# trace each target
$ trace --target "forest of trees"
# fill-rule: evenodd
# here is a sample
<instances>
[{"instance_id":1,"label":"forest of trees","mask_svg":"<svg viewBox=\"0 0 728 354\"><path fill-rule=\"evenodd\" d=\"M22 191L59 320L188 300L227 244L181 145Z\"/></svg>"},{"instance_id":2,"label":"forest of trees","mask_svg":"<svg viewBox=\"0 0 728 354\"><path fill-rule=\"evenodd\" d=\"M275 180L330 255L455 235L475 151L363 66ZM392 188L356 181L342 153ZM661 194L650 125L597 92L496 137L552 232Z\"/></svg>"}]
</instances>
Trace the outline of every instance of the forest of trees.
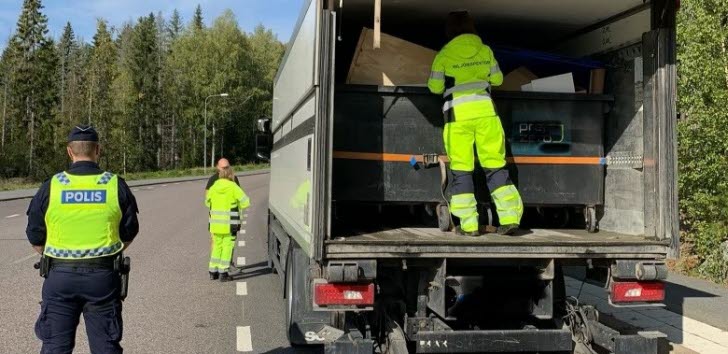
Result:
<instances>
[{"instance_id":1,"label":"forest of trees","mask_svg":"<svg viewBox=\"0 0 728 354\"><path fill-rule=\"evenodd\" d=\"M91 124L98 129L103 147L101 167L121 173L199 166L203 163L203 112L205 97L226 92L229 97L213 97L208 100L208 155L224 155L237 163L253 160L254 126L257 117L270 116L273 80L285 47L270 30L259 24L252 33L242 32L234 15L229 9L206 28L202 9L198 5L191 20L186 22L176 10L168 16L152 13L117 28L100 19L91 43L76 37L71 23L67 23L59 39L49 37L41 0L24 0L15 31L6 45L0 60L0 178L21 177L43 179L67 166L66 137L71 128L80 123Z\"/></svg>"}]
</instances>

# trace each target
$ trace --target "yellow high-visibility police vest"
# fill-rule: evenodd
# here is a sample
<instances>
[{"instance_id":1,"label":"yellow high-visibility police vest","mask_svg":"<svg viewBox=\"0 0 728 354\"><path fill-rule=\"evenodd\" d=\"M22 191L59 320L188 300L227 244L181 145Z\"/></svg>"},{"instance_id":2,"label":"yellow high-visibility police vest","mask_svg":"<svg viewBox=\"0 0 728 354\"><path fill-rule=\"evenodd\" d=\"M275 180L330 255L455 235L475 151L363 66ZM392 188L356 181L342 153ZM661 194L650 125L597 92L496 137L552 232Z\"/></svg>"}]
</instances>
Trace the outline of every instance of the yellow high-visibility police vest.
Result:
<instances>
[{"instance_id":1,"label":"yellow high-visibility police vest","mask_svg":"<svg viewBox=\"0 0 728 354\"><path fill-rule=\"evenodd\" d=\"M62 172L51 178L49 204L45 217L47 236L44 253L48 257L64 259L85 259L102 257L112 255L122 251L123 245L119 233L119 228L122 216L118 195L118 177L108 172L98 175L78 176Z\"/></svg>"}]
</instances>

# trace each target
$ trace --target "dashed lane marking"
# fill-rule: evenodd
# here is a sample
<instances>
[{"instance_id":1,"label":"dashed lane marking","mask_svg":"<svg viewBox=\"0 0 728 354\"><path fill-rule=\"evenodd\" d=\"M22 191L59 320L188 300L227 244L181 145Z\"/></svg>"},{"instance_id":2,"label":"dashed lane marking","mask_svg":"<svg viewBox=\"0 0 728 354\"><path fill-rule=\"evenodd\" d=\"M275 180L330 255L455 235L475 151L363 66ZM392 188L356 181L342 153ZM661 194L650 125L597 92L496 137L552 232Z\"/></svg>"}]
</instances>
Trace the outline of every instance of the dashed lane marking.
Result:
<instances>
[{"instance_id":1,"label":"dashed lane marking","mask_svg":"<svg viewBox=\"0 0 728 354\"><path fill-rule=\"evenodd\" d=\"M177 182L172 184L177 185L182 184L179 182Z\"/></svg>"},{"instance_id":2,"label":"dashed lane marking","mask_svg":"<svg viewBox=\"0 0 728 354\"><path fill-rule=\"evenodd\" d=\"M236 285L236 294L240 296L246 296L247 294L247 282L237 282Z\"/></svg>"},{"instance_id":3,"label":"dashed lane marking","mask_svg":"<svg viewBox=\"0 0 728 354\"><path fill-rule=\"evenodd\" d=\"M133 188L132 191L136 192L140 190L139 188Z\"/></svg>"},{"instance_id":4,"label":"dashed lane marking","mask_svg":"<svg viewBox=\"0 0 728 354\"><path fill-rule=\"evenodd\" d=\"M164 184L160 187L166 187L169 185L166 184Z\"/></svg>"},{"instance_id":5,"label":"dashed lane marking","mask_svg":"<svg viewBox=\"0 0 728 354\"><path fill-rule=\"evenodd\" d=\"M242 352L253 352L252 345L250 326L237 326L237 351Z\"/></svg>"},{"instance_id":6,"label":"dashed lane marking","mask_svg":"<svg viewBox=\"0 0 728 354\"><path fill-rule=\"evenodd\" d=\"M236 264L239 268L239 266L242 266L246 264L246 260L245 257L237 257L237 262Z\"/></svg>"},{"instance_id":7,"label":"dashed lane marking","mask_svg":"<svg viewBox=\"0 0 728 354\"><path fill-rule=\"evenodd\" d=\"M244 225L247 225L247 221L242 221L243 226Z\"/></svg>"},{"instance_id":8,"label":"dashed lane marking","mask_svg":"<svg viewBox=\"0 0 728 354\"><path fill-rule=\"evenodd\" d=\"M247 242L240 240L242 241L238 241L238 246L241 247L245 247L246 243Z\"/></svg>"},{"instance_id":9,"label":"dashed lane marking","mask_svg":"<svg viewBox=\"0 0 728 354\"><path fill-rule=\"evenodd\" d=\"M11 214L13 215L9 215L4 218L8 219L13 218L20 216L20 214Z\"/></svg>"},{"instance_id":10,"label":"dashed lane marking","mask_svg":"<svg viewBox=\"0 0 728 354\"><path fill-rule=\"evenodd\" d=\"M241 234L245 234L246 232L246 230L240 230L239 233Z\"/></svg>"}]
</instances>

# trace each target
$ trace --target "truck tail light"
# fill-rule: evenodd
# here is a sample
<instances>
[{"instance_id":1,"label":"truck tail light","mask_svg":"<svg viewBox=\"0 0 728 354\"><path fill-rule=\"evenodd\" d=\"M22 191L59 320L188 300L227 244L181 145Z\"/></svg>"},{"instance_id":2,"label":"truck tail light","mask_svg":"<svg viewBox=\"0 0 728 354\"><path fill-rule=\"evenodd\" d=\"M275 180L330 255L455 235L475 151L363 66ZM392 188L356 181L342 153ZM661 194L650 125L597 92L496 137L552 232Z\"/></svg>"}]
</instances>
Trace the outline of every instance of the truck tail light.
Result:
<instances>
[{"instance_id":1,"label":"truck tail light","mask_svg":"<svg viewBox=\"0 0 728 354\"><path fill-rule=\"evenodd\" d=\"M665 299L664 283L660 281L621 282L615 282L617 281L611 283L611 299L614 303L637 302L659 302Z\"/></svg>"},{"instance_id":2,"label":"truck tail light","mask_svg":"<svg viewBox=\"0 0 728 354\"><path fill-rule=\"evenodd\" d=\"M338 305L372 305L374 302L374 284L349 284L327 283L314 284L314 303L319 306Z\"/></svg>"}]
</instances>

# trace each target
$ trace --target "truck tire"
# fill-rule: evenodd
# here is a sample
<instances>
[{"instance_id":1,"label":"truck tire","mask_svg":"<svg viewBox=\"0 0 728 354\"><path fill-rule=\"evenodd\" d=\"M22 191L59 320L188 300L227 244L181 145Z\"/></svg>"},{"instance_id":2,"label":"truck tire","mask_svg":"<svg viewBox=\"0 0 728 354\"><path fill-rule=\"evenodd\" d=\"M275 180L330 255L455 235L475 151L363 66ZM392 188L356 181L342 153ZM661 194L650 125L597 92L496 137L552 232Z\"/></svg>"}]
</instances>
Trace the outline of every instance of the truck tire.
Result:
<instances>
[{"instance_id":1,"label":"truck tire","mask_svg":"<svg viewBox=\"0 0 728 354\"><path fill-rule=\"evenodd\" d=\"M302 340L297 324L299 309L298 301L295 301L296 295L302 293L301 289L297 289L296 283L296 277L294 263L296 263L296 255L298 247L292 241L291 245L291 249L287 258L285 276L285 297L286 301L285 308L285 312L286 334L289 341L292 345L301 345L306 344L304 339Z\"/></svg>"},{"instance_id":2,"label":"truck tire","mask_svg":"<svg viewBox=\"0 0 728 354\"><path fill-rule=\"evenodd\" d=\"M317 339L310 339L317 336L312 335L320 331L325 325L330 323L330 314L325 312L313 312L312 307L312 301L308 285L310 282L308 270L309 270L309 258L296 242L291 239L289 255L286 262L285 287L285 295L286 299L285 308L285 318L287 338L292 346L307 346L323 344L323 338ZM309 337L309 341L305 340Z\"/></svg>"}]
</instances>

